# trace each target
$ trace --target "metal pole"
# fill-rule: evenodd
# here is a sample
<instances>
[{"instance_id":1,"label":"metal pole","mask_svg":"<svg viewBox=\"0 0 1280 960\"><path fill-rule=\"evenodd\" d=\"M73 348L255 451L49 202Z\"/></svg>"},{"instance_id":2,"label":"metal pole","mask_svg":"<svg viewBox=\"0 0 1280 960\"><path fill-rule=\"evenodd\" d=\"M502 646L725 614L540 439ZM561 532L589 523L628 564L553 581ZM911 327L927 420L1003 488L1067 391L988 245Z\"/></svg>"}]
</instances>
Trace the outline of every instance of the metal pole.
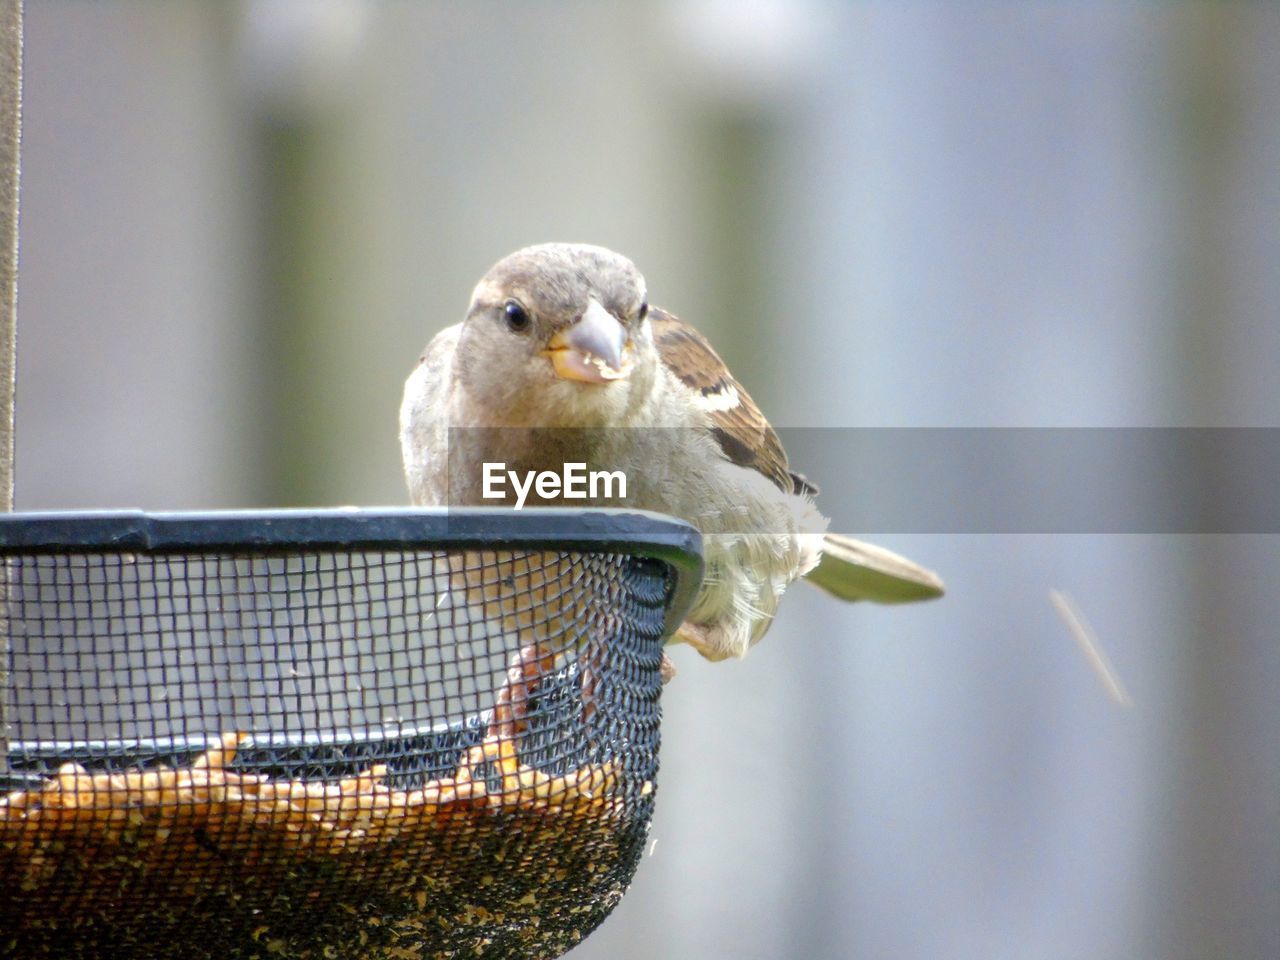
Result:
<instances>
[{"instance_id":1,"label":"metal pole","mask_svg":"<svg viewBox=\"0 0 1280 960\"><path fill-rule=\"evenodd\" d=\"M11 512L14 504L14 410L16 355L16 326L22 70L23 0L0 0L0 510ZM7 570L0 597L0 770L6 766L8 735L8 657Z\"/></svg>"},{"instance_id":2,"label":"metal pole","mask_svg":"<svg viewBox=\"0 0 1280 960\"><path fill-rule=\"evenodd\" d=\"M14 397L16 346L16 306L17 290L22 61L22 0L0 0L0 151L0 509L11 512L14 501Z\"/></svg>"}]
</instances>

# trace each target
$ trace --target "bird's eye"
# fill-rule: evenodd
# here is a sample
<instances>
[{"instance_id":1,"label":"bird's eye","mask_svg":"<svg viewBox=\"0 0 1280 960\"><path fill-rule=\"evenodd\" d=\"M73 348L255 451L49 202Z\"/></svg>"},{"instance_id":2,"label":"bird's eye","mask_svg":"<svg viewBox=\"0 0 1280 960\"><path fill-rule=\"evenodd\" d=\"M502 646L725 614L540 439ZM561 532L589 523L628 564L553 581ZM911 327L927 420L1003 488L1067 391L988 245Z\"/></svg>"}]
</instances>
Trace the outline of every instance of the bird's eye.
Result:
<instances>
[{"instance_id":1,"label":"bird's eye","mask_svg":"<svg viewBox=\"0 0 1280 960\"><path fill-rule=\"evenodd\" d=\"M649 308L647 301L642 302L637 312L637 319L640 321L644 321L648 314Z\"/></svg>"},{"instance_id":2,"label":"bird's eye","mask_svg":"<svg viewBox=\"0 0 1280 960\"><path fill-rule=\"evenodd\" d=\"M508 300L504 306L504 315L508 326L511 330L519 332L528 328L531 321L530 315L524 306L514 300Z\"/></svg>"}]
</instances>

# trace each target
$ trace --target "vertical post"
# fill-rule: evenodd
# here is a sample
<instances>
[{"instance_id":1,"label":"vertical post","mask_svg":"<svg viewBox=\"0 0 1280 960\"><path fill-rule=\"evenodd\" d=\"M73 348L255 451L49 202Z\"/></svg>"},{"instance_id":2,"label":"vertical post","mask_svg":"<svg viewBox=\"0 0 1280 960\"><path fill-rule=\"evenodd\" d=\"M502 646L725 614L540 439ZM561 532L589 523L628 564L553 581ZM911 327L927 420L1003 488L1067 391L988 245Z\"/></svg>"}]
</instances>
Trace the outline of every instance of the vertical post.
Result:
<instances>
[{"instance_id":1,"label":"vertical post","mask_svg":"<svg viewBox=\"0 0 1280 960\"><path fill-rule=\"evenodd\" d=\"M0 0L0 511L12 511L14 502L14 417L18 243L18 208L20 156L22 62L22 0ZM8 734L8 630L6 577L0 592L0 772L6 765Z\"/></svg>"},{"instance_id":2,"label":"vertical post","mask_svg":"<svg viewBox=\"0 0 1280 960\"><path fill-rule=\"evenodd\" d=\"M1269 596L1254 585L1264 552L1254 550L1251 537L1197 537L1186 552L1193 616L1186 641L1180 766L1169 795L1176 800L1171 815L1179 843L1166 860L1171 884L1169 943L1188 956L1275 955L1278 935L1275 906L1275 770L1271 692L1265 675L1275 659ZM1244 325L1239 286L1265 268L1241 262L1239 240L1250 235L1239 214L1239 199L1256 181L1240 158L1270 153L1250 144L1249 135L1273 129L1274 121L1255 100L1260 78L1249 54L1263 49L1256 37L1269 29L1252 4L1186 4L1173 35L1180 165L1185 199L1177 313L1169 323L1181 332L1186 391L1182 399L1192 422L1231 425L1237 403L1264 397L1263 388L1238 382L1233 360ZM1249 476L1247 464L1227 462L1201 465L1203 483ZM1230 482L1218 487L1224 500L1233 496Z\"/></svg>"},{"instance_id":3,"label":"vertical post","mask_svg":"<svg viewBox=\"0 0 1280 960\"><path fill-rule=\"evenodd\" d=\"M0 509L11 512L14 501L14 395L16 348L16 313L18 246L18 200L19 190L22 68L22 0L0 0Z\"/></svg>"}]
</instances>

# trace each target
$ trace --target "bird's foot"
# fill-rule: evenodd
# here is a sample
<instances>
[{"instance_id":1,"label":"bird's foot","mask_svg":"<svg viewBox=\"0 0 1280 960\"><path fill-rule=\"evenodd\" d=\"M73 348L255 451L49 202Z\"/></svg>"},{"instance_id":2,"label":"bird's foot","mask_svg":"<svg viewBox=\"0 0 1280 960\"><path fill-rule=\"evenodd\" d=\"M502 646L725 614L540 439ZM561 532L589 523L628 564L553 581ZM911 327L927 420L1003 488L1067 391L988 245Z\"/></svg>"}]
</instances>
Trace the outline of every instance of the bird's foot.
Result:
<instances>
[{"instance_id":1,"label":"bird's foot","mask_svg":"<svg viewBox=\"0 0 1280 960\"><path fill-rule=\"evenodd\" d=\"M710 628L686 621L678 628L675 639L689 644L705 658L709 660L719 660L724 658L711 636Z\"/></svg>"},{"instance_id":2,"label":"bird's foot","mask_svg":"<svg viewBox=\"0 0 1280 960\"><path fill-rule=\"evenodd\" d=\"M489 735L507 739L514 739L523 727L533 693L542 677L554 671L559 654L546 643L542 642L527 645L514 654L508 667L506 681L498 692L494 702L493 718L489 728Z\"/></svg>"},{"instance_id":3,"label":"bird's foot","mask_svg":"<svg viewBox=\"0 0 1280 960\"><path fill-rule=\"evenodd\" d=\"M661 655L660 668L659 666L662 684L665 685L675 678L677 671L676 666L664 650Z\"/></svg>"}]
</instances>

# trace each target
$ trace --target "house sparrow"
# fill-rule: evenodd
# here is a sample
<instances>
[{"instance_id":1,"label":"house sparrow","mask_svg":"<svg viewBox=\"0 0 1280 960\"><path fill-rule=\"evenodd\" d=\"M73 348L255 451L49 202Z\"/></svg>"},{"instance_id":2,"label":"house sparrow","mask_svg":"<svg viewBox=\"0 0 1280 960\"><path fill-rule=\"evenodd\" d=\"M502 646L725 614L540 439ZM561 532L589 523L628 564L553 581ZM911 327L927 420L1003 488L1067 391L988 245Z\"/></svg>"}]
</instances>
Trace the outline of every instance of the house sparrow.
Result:
<instances>
[{"instance_id":1,"label":"house sparrow","mask_svg":"<svg viewBox=\"0 0 1280 960\"><path fill-rule=\"evenodd\" d=\"M688 521L704 535L705 577L699 595L675 639L689 643L710 661L741 656L767 631L785 589L801 576L842 599L899 602L940 596L944 587L936 575L884 549L825 532L827 521L814 506L815 485L791 470L778 436L705 338L692 327L647 302L645 280L629 259L599 246L551 243L521 249L498 262L478 283L464 320L434 337L407 381L400 416L400 438L407 481L413 501L420 505L495 505L485 494L483 464L499 463L522 470L558 471L573 460L592 470L621 470L628 480L625 501L588 498L573 505L623 506L667 513ZM530 503L567 503L527 489Z\"/></svg>"}]
</instances>

